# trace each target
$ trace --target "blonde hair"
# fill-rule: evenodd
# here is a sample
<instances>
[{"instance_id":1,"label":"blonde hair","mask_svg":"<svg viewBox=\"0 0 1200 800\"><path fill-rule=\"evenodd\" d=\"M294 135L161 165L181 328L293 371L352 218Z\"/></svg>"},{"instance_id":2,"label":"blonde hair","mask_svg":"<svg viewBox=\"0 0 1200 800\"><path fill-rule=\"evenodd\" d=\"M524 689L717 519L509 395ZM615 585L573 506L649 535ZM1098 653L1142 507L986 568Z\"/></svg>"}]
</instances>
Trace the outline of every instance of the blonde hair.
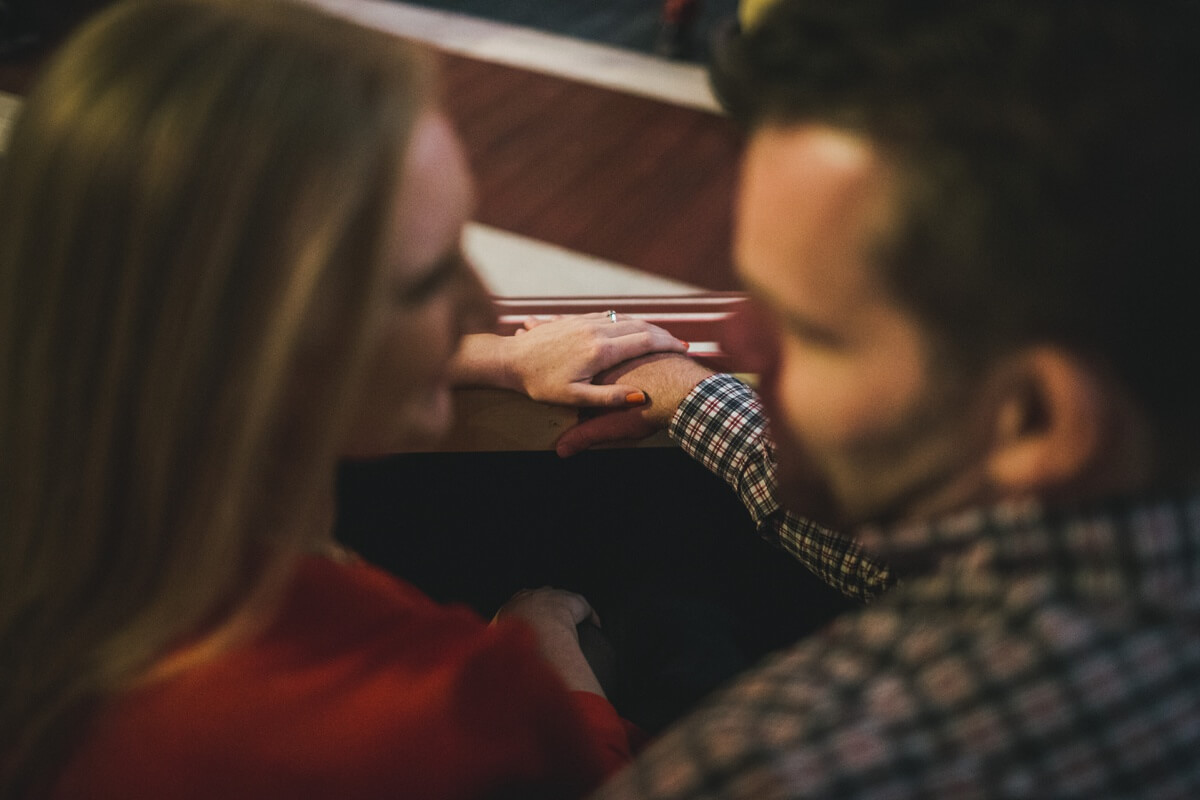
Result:
<instances>
[{"instance_id":1,"label":"blonde hair","mask_svg":"<svg viewBox=\"0 0 1200 800\"><path fill-rule=\"evenodd\" d=\"M262 0L146 0L118 4L87 25L54 60L20 112L0 179L0 791L24 792L47 782L89 709L138 679L169 649L226 621L261 586L278 583L310 534L311 498L332 491L333 468L381 278L381 248L411 128L428 101L429 66L421 53L395 38L338 20L300 4Z\"/></svg>"}]
</instances>

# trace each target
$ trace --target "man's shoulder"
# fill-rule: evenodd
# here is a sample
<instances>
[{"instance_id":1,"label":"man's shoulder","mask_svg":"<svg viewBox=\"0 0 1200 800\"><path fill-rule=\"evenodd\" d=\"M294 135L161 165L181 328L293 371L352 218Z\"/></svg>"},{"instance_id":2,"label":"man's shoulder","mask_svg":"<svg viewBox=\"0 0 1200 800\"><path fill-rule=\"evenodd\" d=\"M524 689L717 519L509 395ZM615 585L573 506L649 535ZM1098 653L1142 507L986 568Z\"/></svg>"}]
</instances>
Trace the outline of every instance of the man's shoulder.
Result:
<instances>
[{"instance_id":1,"label":"man's shoulder","mask_svg":"<svg viewBox=\"0 0 1200 800\"><path fill-rule=\"evenodd\" d=\"M650 749L637 768L636 780L644 787L688 777L698 788L660 796L700 797L700 787L720 786L729 797L752 797L766 787L786 796L883 796L893 789L899 797L950 796L1002 785L1016 796L1047 787L1062 793L1089 786L1101 793L1137 774L1147 786L1200 784L1200 771L1165 742L1200 744L1194 723L1200 692L1187 677L1200 670L1200 635L1182 630L1177 621L1138 622L1052 597L1038 597L1038 585L983 586L973 600L963 595L963 586L932 579L906 583L864 610L841 617L820 633L776 655L740 679Z\"/></svg>"}]
</instances>

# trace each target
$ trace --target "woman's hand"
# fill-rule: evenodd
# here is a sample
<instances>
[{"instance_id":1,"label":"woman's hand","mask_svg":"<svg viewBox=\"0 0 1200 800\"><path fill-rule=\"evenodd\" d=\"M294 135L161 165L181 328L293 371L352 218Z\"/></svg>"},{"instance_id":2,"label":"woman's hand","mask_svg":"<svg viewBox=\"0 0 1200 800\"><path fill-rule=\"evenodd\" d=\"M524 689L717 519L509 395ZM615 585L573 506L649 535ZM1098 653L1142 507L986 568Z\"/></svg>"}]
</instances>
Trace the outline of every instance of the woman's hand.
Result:
<instances>
[{"instance_id":1,"label":"woman's hand","mask_svg":"<svg viewBox=\"0 0 1200 800\"><path fill-rule=\"evenodd\" d=\"M635 441L646 437L668 426L678 407L696 385L715 373L710 369L684 356L676 354L652 354L621 364L597 379L603 382L627 382L643 387L645 402L635 407L607 410L582 420L565 431L556 442L555 449L559 456L565 458L596 445L624 441Z\"/></svg>"},{"instance_id":2,"label":"woman's hand","mask_svg":"<svg viewBox=\"0 0 1200 800\"><path fill-rule=\"evenodd\" d=\"M598 618L586 599L579 594L549 587L533 590L523 590L512 597L497 613L492 621L493 626L507 619L519 619L533 630L543 657L560 675L569 689L605 695L599 682L580 649L577 626L586 620L599 625Z\"/></svg>"},{"instance_id":3,"label":"woman's hand","mask_svg":"<svg viewBox=\"0 0 1200 800\"><path fill-rule=\"evenodd\" d=\"M519 391L538 401L561 405L617 408L640 405L645 402L645 394L639 386L628 384L593 385L594 378L617 364L650 353L666 352L685 353L688 345L660 327L641 320L619 318L613 323L604 312L561 317L547 321L531 319L513 336L478 334L466 336L451 370L455 383L495 386Z\"/></svg>"}]
</instances>

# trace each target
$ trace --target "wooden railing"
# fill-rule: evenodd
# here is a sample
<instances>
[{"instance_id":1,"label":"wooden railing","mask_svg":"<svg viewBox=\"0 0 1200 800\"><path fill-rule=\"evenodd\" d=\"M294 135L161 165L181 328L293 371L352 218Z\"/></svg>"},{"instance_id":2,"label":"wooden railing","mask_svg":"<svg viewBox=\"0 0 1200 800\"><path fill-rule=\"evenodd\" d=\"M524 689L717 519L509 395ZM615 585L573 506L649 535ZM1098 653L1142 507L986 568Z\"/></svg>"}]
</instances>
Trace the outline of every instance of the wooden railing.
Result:
<instances>
[{"instance_id":1,"label":"wooden railing","mask_svg":"<svg viewBox=\"0 0 1200 800\"><path fill-rule=\"evenodd\" d=\"M614 309L622 316L648 320L663 327L690 344L690 354L716 370L735 372L737 366L724 348L725 326L745 300L744 294L729 292L716 292L669 296L637 297L586 297L495 298L499 318L498 333L511 334L529 317L584 313ZM549 450L560 435L578 420L579 410L538 403L514 392L489 389L462 389L455 392L456 427L442 443L428 449L446 452L471 452ZM639 442L620 445L631 447L653 447L672 446L664 432Z\"/></svg>"}]
</instances>

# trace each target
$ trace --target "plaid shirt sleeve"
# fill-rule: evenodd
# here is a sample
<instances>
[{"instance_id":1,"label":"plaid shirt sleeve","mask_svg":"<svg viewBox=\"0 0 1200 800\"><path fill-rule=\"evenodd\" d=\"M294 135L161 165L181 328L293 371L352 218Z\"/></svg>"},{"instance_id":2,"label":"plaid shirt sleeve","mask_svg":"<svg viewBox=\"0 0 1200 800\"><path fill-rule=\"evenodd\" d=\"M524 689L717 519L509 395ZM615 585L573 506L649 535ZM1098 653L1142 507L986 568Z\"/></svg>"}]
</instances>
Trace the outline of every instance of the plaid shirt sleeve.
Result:
<instances>
[{"instance_id":1,"label":"plaid shirt sleeve","mask_svg":"<svg viewBox=\"0 0 1200 800\"><path fill-rule=\"evenodd\" d=\"M766 420L760 400L747 385L728 374L717 374L700 383L680 405L670 424L669 433L682 449L728 483L736 491L749 512L763 538L785 550L822 579L846 595L864 600L873 598L894 583L891 568L865 554L860 546L849 538L781 508L778 502L773 445L766 431Z\"/></svg>"}]
</instances>

